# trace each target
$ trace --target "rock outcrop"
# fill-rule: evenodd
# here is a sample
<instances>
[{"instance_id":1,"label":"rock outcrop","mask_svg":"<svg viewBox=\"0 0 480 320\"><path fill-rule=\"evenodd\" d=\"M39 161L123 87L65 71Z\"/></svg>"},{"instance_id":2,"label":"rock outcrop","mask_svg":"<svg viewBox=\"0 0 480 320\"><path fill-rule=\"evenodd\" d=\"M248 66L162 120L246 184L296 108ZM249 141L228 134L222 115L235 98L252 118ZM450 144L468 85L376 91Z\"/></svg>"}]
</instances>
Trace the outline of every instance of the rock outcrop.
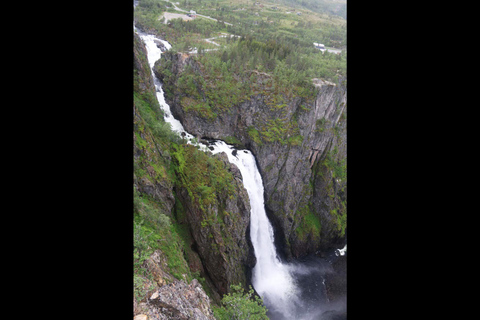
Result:
<instances>
[{"instance_id":1,"label":"rock outcrop","mask_svg":"<svg viewBox=\"0 0 480 320\"><path fill-rule=\"evenodd\" d=\"M298 257L313 253L318 250L325 250L342 242L346 232L346 177L345 173L346 149L346 88L342 79L336 84L318 79L312 80L315 89L311 97L299 96L280 96L281 103L276 103L266 89L261 93L251 95L237 105L230 106L228 110L215 110L215 114L202 112L202 109L195 110L185 105L191 94L181 89L177 82L189 65L188 71L202 76L202 68L195 58L186 54L166 52L156 64L155 69L156 76L163 81L167 100L174 116L180 120L187 131L196 136L215 139L232 140L252 151L256 157L264 183L267 213L276 230L276 246L282 248L287 257ZM260 84L269 74L252 73ZM204 95L201 87L197 86L196 97Z\"/></svg>"},{"instance_id":2,"label":"rock outcrop","mask_svg":"<svg viewBox=\"0 0 480 320\"><path fill-rule=\"evenodd\" d=\"M228 184L232 186L230 192L223 190L216 190L214 198L207 203L199 201L189 187L182 185L176 188L176 196L182 204L182 209L176 213L186 218L193 239L192 246L195 252L200 256L205 274L213 283L217 292L222 295L230 291L230 284L237 284L241 283L246 287L249 282L248 269L254 266L255 262L254 251L249 239L250 204L247 192L244 188L240 172L235 166L229 163L226 154L221 153L214 156L221 173L229 172L225 176ZM207 185L215 185L211 181L207 181Z\"/></svg>"},{"instance_id":3,"label":"rock outcrop","mask_svg":"<svg viewBox=\"0 0 480 320\"><path fill-rule=\"evenodd\" d=\"M161 287L153 293L146 303L146 313L148 319L157 320L187 320L191 319L206 320L215 320L210 304L209 298L198 281L195 278L189 285L182 281L177 281Z\"/></svg>"},{"instance_id":4,"label":"rock outcrop","mask_svg":"<svg viewBox=\"0 0 480 320\"><path fill-rule=\"evenodd\" d=\"M340 301L345 300L347 292L346 280L347 268L347 256L340 256L333 262L332 266L333 272L326 274L325 278L326 277L325 281L327 294L329 301L333 303Z\"/></svg>"},{"instance_id":5,"label":"rock outcrop","mask_svg":"<svg viewBox=\"0 0 480 320\"><path fill-rule=\"evenodd\" d=\"M184 320L191 319L214 320L210 299L199 282L195 278L189 284L183 280L178 280L169 274L165 258L160 250L156 250L145 263L148 269L154 277L155 284L151 287L155 288L147 293L150 298L140 301L134 300L134 319L165 320Z\"/></svg>"}]
</instances>

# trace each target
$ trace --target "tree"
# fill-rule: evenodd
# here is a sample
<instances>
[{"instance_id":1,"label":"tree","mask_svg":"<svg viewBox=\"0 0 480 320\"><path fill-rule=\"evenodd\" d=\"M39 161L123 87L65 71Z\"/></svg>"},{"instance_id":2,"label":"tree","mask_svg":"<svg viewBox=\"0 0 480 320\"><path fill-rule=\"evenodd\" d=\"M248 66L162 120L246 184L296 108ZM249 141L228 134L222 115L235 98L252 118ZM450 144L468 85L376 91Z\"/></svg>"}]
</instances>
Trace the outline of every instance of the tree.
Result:
<instances>
[{"instance_id":1,"label":"tree","mask_svg":"<svg viewBox=\"0 0 480 320\"><path fill-rule=\"evenodd\" d=\"M256 296L252 298L254 292L251 286L249 291L245 294L241 285L231 285L232 292L225 295L222 299L223 307L217 307L213 306L214 315L217 320L268 320L266 314L267 310L263 303L262 299Z\"/></svg>"},{"instance_id":2,"label":"tree","mask_svg":"<svg viewBox=\"0 0 480 320\"><path fill-rule=\"evenodd\" d=\"M228 55L227 51L224 50L222 55L221 59L223 62L227 62L228 60Z\"/></svg>"}]
</instances>

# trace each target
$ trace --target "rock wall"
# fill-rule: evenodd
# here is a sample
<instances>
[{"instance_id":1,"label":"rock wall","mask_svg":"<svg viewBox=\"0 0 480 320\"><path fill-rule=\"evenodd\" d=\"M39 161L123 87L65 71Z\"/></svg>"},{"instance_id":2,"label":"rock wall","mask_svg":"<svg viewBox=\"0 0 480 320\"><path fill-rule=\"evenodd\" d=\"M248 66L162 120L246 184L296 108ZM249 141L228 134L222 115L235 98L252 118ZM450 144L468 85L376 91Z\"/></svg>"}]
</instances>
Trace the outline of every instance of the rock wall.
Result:
<instances>
[{"instance_id":1,"label":"rock wall","mask_svg":"<svg viewBox=\"0 0 480 320\"><path fill-rule=\"evenodd\" d=\"M134 319L141 320L148 319L155 320L184 320L191 319L214 320L213 312L211 308L211 302L201 284L194 278L189 285L183 280L176 280L167 272L168 268L162 255L161 251L157 250L152 255L145 263L155 277L156 285L148 294L147 299L137 302L134 298Z\"/></svg>"},{"instance_id":2,"label":"rock wall","mask_svg":"<svg viewBox=\"0 0 480 320\"><path fill-rule=\"evenodd\" d=\"M171 215L175 200L173 194L174 181L165 174L171 164L171 158L159 139L155 138L142 116L136 101L134 104L134 111L133 154L135 167L142 168L145 174L141 175L134 174L134 188L140 192L149 196L156 200L162 209L160 213L167 215ZM146 56L146 50L142 41L136 33L134 33L134 92L143 99L137 99L138 103L148 103L152 109L160 110L160 108L155 96L155 88L149 65Z\"/></svg>"},{"instance_id":3,"label":"rock wall","mask_svg":"<svg viewBox=\"0 0 480 320\"><path fill-rule=\"evenodd\" d=\"M195 243L194 248L200 257L207 276L212 280L218 293L223 294L230 292L230 285L242 283L246 289L248 282L248 267L253 267L255 263L253 248L249 240L250 205L247 192L243 186L241 175L238 169L229 163L225 153L221 153L214 156L225 170L229 172L234 179L227 182L233 186L232 192L226 194L225 190L215 190L215 199L207 205L196 199L194 189L184 186L176 187L176 194L183 207L182 212L176 212L180 215L184 215ZM206 182L205 185L215 185L211 182Z\"/></svg>"},{"instance_id":4,"label":"rock wall","mask_svg":"<svg viewBox=\"0 0 480 320\"><path fill-rule=\"evenodd\" d=\"M148 209L134 209L135 214L144 214L137 222L144 219L152 230L157 230L154 225L171 221L172 228L168 228L169 240L176 243L173 247L163 239L157 240L161 249L155 251L142 265L140 273L136 274L138 281L143 281L142 295L147 295L145 299L134 298L135 315L148 315L150 319L213 319L207 295L197 280L187 281L196 276L205 285L205 289L215 303L219 303L222 295L230 291L230 285L241 283L246 289L249 282L248 270L256 263L253 248L249 240L249 220L250 206L247 192L244 188L238 168L230 164L225 154L212 156L183 143L181 139L163 130L156 130L164 125L163 116L155 96L155 88L146 57L146 50L140 38L134 34L134 130L133 135L134 185L135 207L143 208L148 205Z\"/></svg>"},{"instance_id":5,"label":"rock wall","mask_svg":"<svg viewBox=\"0 0 480 320\"><path fill-rule=\"evenodd\" d=\"M192 134L201 137L235 141L240 146L247 147L255 154L264 183L267 212L276 229L276 243L283 251L287 257L299 257L337 245L343 241L346 228L346 177L345 173L346 149L346 88L342 80L337 84L313 78L315 88L313 96L307 98L298 96L291 97L283 96L281 104L272 102L272 97L267 93L253 94L240 104L232 106L227 110L215 110L216 116L207 116L201 112L185 106L183 102L190 95L178 88L177 81L188 66L189 71L201 75L202 68L194 57L178 53L167 52L156 64L155 73L163 82L166 98L175 117L180 119L186 130ZM270 75L257 73L257 82ZM197 97L202 95L201 88L197 86Z\"/></svg>"}]
</instances>

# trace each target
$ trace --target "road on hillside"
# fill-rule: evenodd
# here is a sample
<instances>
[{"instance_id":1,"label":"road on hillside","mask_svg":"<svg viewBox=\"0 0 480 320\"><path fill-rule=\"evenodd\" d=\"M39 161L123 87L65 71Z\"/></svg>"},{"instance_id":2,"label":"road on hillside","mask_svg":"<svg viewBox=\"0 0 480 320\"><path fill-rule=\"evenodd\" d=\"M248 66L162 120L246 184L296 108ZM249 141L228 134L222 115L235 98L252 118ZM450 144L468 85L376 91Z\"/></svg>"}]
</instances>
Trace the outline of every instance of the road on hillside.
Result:
<instances>
[{"instance_id":1,"label":"road on hillside","mask_svg":"<svg viewBox=\"0 0 480 320\"><path fill-rule=\"evenodd\" d=\"M188 13L191 12L178 7L177 6L175 3L168 0L164 0L171 3L177 11ZM331 48L326 48L327 51L338 54L341 53L342 50L341 49ZM209 16L202 15L197 13L197 16L203 17L214 21L218 21L218 20ZM216 45L218 45L218 44L210 40L214 39L212 38L210 39L206 39L207 41ZM232 26L233 24L223 21L226 25L230 25Z\"/></svg>"},{"instance_id":2,"label":"road on hillside","mask_svg":"<svg viewBox=\"0 0 480 320\"><path fill-rule=\"evenodd\" d=\"M189 13L190 11L185 10L180 8L176 6L176 4L168 0L164 0L170 2L174 7L177 10L181 12ZM202 15L197 13L197 16L203 17L211 20L218 21L218 20L209 16ZM233 25L233 24L223 21L227 25Z\"/></svg>"}]
</instances>

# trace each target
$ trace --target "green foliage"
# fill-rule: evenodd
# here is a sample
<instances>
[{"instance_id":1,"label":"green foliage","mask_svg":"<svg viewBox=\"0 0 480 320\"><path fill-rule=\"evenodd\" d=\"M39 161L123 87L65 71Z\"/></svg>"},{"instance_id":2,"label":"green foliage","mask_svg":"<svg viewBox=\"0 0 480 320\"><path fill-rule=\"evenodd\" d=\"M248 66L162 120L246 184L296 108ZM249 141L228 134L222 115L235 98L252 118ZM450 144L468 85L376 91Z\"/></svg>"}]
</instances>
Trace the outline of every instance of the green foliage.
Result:
<instances>
[{"instance_id":1,"label":"green foliage","mask_svg":"<svg viewBox=\"0 0 480 320\"><path fill-rule=\"evenodd\" d=\"M134 295L137 301L140 301L144 299L148 291L153 290L156 286L152 283L154 282L149 281L144 277L141 276L136 273L134 273Z\"/></svg>"},{"instance_id":2,"label":"green foliage","mask_svg":"<svg viewBox=\"0 0 480 320\"><path fill-rule=\"evenodd\" d=\"M307 205L301 208L300 207L298 214L302 219L299 225L296 230L298 237L303 240L306 240L309 233L313 238L320 239L321 224L319 218L311 210L309 205Z\"/></svg>"},{"instance_id":3,"label":"green foliage","mask_svg":"<svg viewBox=\"0 0 480 320\"><path fill-rule=\"evenodd\" d=\"M175 168L178 179L177 184L186 189L189 195L192 200L198 202L199 207L208 215L209 213L207 208L212 205L220 205L228 198L235 195L235 188L231 182L234 180L232 175L225 167L223 162L203 152L198 150L193 145L172 145Z\"/></svg>"},{"instance_id":4,"label":"green foliage","mask_svg":"<svg viewBox=\"0 0 480 320\"><path fill-rule=\"evenodd\" d=\"M163 23L157 19L165 10L165 5L169 3L164 1L158 0L141 0L137 6L134 11L134 19L136 23L137 27L139 27L143 30L155 30L161 27Z\"/></svg>"},{"instance_id":5,"label":"green foliage","mask_svg":"<svg viewBox=\"0 0 480 320\"><path fill-rule=\"evenodd\" d=\"M254 320L268 320L266 314L267 310L263 303L262 299L257 296L254 296L254 292L250 285L250 291L245 293L241 285L231 285L232 292L223 296L222 301L222 306L218 307L212 306L216 320L243 320L247 319Z\"/></svg>"},{"instance_id":6,"label":"green foliage","mask_svg":"<svg viewBox=\"0 0 480 320\"><path fill-rule=\"evenodd\" d=\"M183 242L176 229L169 217L161 213L157 209L158 205L155 200L149 199L143 195L141 198L138 193L134 193L134 200L134 273L140 276L144 276L149 275L143 263L156 249L160 249L166 257L168 266L172 275L178 279L183 279L182 274L187 275L187 278L191 280L191 274L182 252Z\"/></svg>"},{"instance_id":7,"label":"green foliage","mask_svg":"<svg viewBox=\"0 0 480 320\"><path fill-rule=\"evenodd\" d=\"M171 130L171 125L165 122L163 116L163 112L160 108L158 101L152 93L147 91L142 93L134 90L134 105L138 111L141 117L145 122L151 133L157 138L161 140L166 140L172 142L178 142L180 137ZM137 136L137 140L139 137L138 132L136 132ZM141 144L144 142L140 141L138 142ZM141 145L144 147L146 145Z\"/></svg>"},{"instance_id":8,"label":"green foliage","mask_svg":"<svg viewBox=\"0 0 480 320\"><path fill-rule=\"evenodd\" d=\"M300 0L302 1L294 0L277 0L277 2L283 4L293 6L297 6L309 9L315 12L322 13L328 13L340 16L346 19L346 1L342 3L337 1L327 0Z\"/></svg>"},{"instance_id":9,"label":"green foliage","mask_svg":"<svg viewBox=\"0 0 480 320\"><path fill-rule=\"evenodd\" d=\"M236 138L237 137L232 136L228 136L224 138L224 140L227 144L234 145L238 148L243 149L245 148L241 142L241 141Z\"/></svg>"},{"instance_id":10,"label":"green foliage","mask_svg":"<svg viewBox=\"0 0 480 320\"><path fill-rule=\"evenodd\" d=\"M342 160L334 164L333 177L338 179L345 180L347 176L346 172L347 170L346 163L346 159L342 159Z\"/></svg>"},{"instance_id":11,"label":"green foliage","mask_svg":"<svg viewBox=\"0 0 480 320\"><path fill-rule=\"evenodd\" d=\"M335 160L334 157L337 154L338 150L336 146L334 149L327 153L326 157L324 161L324 165L332 172L332 177L336 179L338 179L345 180L347 177L347 173L346 158L344 158L340 160Z\"/></svg>"},{"instance_id":12,"label":"green foliage","mask_svg":"<svg viewBox=\"0 0 480 320\"><path fill-rule=\"evenodd\" d=\"M335 221L337 228L338 231L340 231L340 236L342 236L343 237L345 233L347 220L346 219L346 212L345 208L344 203L342 203L341 210L333 209L329 212L334 218L335 216Z\"/></svg>"},{"instance_id":13,"label":"green foliage","mask_svg":"<svg viewBox=\"0 0 480 320\"><path fill-rule=\"evenodd\" d=\"M197 115L205 119L209 119L211 120L216 119L217 115L209 104L205 102L201 102L193 100L188 98L184 98L183 100L182 98L183 105L186 112L193 110Z\"/></svg>"},{"instance_id":14,"label":"green foliage","mask_svg":"<svg viewBox=\"0 0 480 320\"><path fill-rule=\"evenodd\" d=\"M300 135L296 135L289 138L288 143L293 146L297 146L302 144L304 137Z\"/></svg>"},{"instance_id":15,"label":"green foliage","mask_svg":"<svg viewBox=\"0 0 480 320\"><path fill-rule=\"evenodd\" d=\"M326 120L323 116L321 119L317 119L316 122L315 131L319 132L323 132L325 129Z\"/></svg>"},{"instance_id":16,"label":"green foliage","mask_svg":"<svg viewBox=\"0 0 480 320\"><path fill-rule=\"evenodd\" d=\"M262 142L258 130L251 126L252 127L248 127L247 131L251 139L256 143L260 145L262 144Z\"/></svg>"}]
</instances>

